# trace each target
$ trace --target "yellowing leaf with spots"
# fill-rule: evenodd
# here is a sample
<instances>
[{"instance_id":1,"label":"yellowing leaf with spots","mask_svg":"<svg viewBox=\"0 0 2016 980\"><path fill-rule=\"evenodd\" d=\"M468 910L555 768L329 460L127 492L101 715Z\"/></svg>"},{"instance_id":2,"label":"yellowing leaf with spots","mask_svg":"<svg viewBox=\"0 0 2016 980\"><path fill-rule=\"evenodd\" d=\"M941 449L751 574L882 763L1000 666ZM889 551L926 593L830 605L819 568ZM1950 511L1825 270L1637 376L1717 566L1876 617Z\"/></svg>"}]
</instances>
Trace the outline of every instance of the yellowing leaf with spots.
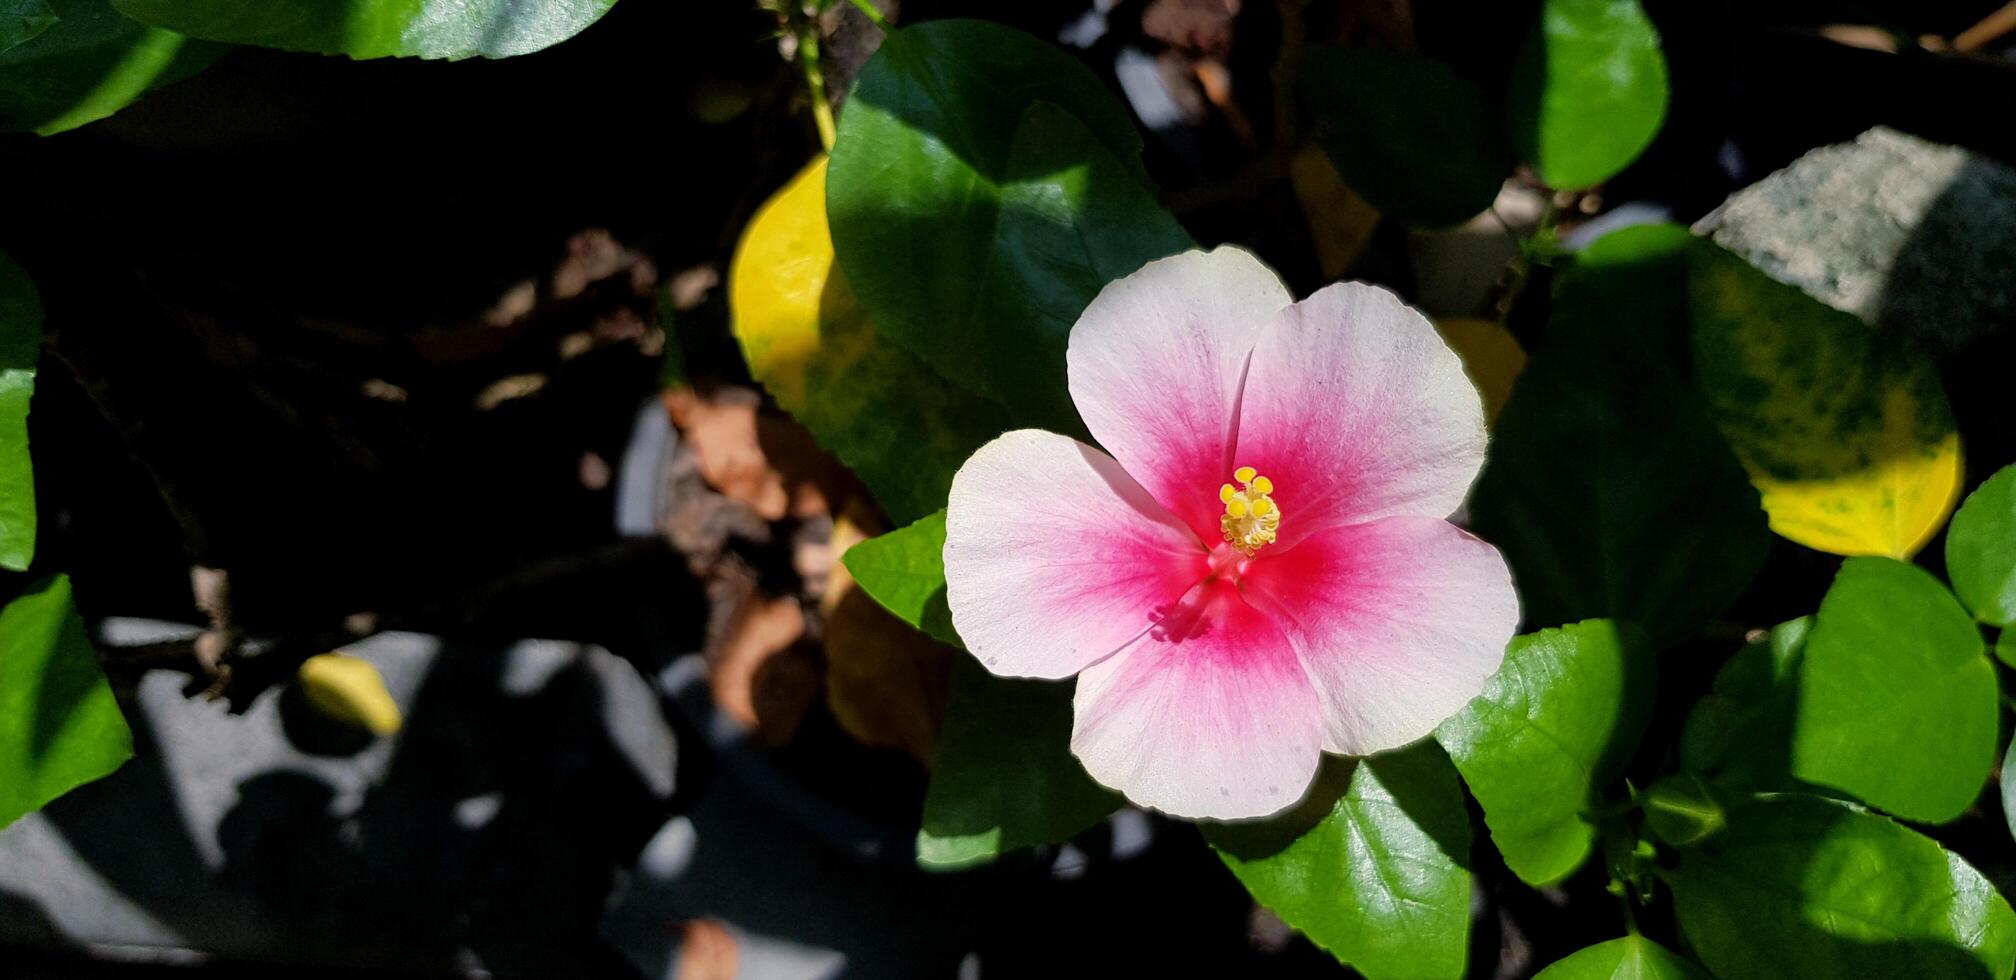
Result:
<instances>
[{"instance_id":1,"label":"yellowing leaf with spots","mask_svg":"<svg viewBox=\"0 0 2016 980\"><path fill-rule=\"evenodd\" d=\"M1488 422L1495 422L1511 393L1514 383L1526 364L1527 353L1503 323L1479 317L1452 317L1436 320L1435 325L1445 342L1460 356L1467 373L1480 390Z\"/></svg>"},{"instance_id":2,"label":"yellowing leaf with spots","mask_svg":"<svg viewBox=\"0 0 2016 980\"><path fill-rule=\"evenodd\" d=\"M403 716L375 665L361 658L341 653L326 653L309 658L298 669L297 680L309 705L332 719L361 727L381 736L395 734L403 725Z\"/></svg>"},{"instance_id":3,"label":"yellowing leaf with spots","mask_svg":"<svg viewBox=\"0 0 2016 980\"><path fill-rule=\"evenodd\" d=\"M1903 341L1774 280L1735 255L1702 239L1695 242L1691 258L1692 345L1698 379L1714 420L1760 492L1773 531L1793 541L1831 554L1910 557L1936 533L1956 502L1962 468L1959 441L1948 401L1930 359L1904 346Z\"/></svg>"},{"instance_id":4,"label":"yellowing leaf with spots","mask_svg":"<svg viewBox=\"0 0 2016 980\"><path fill-rule=\"evenodd\" d=\"M907 351L886 341L859 305L836 264L826 214L826 158L816 158L759 209L742 237L731 265L729 297L732 327L752 372L776 401L867 484L894 521L905 524L944 506L953 472L973 451L1007 427L1005 410L952 384Z\"/></svg>"}]
</instances>

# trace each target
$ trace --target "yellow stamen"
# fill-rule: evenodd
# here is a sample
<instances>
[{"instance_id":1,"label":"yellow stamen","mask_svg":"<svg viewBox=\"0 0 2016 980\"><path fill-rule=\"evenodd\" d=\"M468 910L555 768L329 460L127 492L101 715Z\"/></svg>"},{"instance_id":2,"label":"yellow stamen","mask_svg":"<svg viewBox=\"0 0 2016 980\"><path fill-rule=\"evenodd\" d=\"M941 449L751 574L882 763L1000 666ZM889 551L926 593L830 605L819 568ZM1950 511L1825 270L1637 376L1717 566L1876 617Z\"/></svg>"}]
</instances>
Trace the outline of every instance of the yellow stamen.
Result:
<instances>
[{"instance_id":1,"label":"yellow stamen","mask_svg":"<svg viewBox=\"0 0 2016 980\"><path fill-rule=\"evenodd\" d=\"M1274 488L1273 482L1248 465L1235 470L1234 478L1241 487L1237 489L1231 484L1222 485L1219 496L1224 505L1221 527L1225 540L1248 555L1275 541L1281 517L1279 506L1269 496Z\"/></svg>"}]
</instances>

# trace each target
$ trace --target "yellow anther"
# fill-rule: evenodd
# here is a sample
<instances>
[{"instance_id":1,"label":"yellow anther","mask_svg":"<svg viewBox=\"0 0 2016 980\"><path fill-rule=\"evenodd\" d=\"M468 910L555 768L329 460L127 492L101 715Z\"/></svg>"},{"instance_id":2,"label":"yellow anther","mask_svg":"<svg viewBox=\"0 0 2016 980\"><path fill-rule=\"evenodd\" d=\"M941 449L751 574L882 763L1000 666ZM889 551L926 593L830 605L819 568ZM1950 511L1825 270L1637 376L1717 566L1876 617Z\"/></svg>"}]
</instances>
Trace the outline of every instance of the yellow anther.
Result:
<instances>
[{"instance_id":1,"label":"yellow anther","mask_svg":"<svg viewBox=\"0 0 2016 980\"><path fill-rule=\"evenodd\" d=\"M1274 488L1272 481L1259 475L1255 467L1243 466L1234 470L1235 479L1243 489L1237 489L1231 484L1221 485L1220 498L1224 505L1221 527L1225 540L1249 556L1260 548L1275 541L1281 517L1279 506L1268 496Z\"/></svg>"}]
</instances>

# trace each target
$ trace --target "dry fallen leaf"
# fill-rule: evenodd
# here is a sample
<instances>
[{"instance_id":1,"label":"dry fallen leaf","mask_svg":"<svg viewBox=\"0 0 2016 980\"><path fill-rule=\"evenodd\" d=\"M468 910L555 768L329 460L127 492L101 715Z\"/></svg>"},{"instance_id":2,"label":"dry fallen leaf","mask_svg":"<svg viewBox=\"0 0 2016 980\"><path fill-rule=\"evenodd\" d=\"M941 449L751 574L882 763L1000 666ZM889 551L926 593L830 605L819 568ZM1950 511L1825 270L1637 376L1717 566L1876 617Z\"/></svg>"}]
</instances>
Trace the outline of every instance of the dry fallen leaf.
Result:
<instances>
[{"instance_id":1,"label":"dry fallen leaf","mask_svg":"<svg viewBox=\"0 0 2016 980\"><path fill-rule=\"evenodd\" d=\"M827 702L840 726L865 745L903 749L928 767L936 747L956 652L894 616L857 586L843 564L833 564L821 607L826 619ZM835 522L832 550L840 554L878 528L856 504Z\"/></svg>"},{"instance_id":2,"label":"dry fallen leaf","mask_svg":"<svg viewBox=\"0 0 2016 980\"><path fill-rule=\"evenodd\" d=\"M820 671L813 655L794 649L806 633L805 615L795 597L770 597L751 591L733 616L717 655L710 660L710 685L716 704L733 719L756 732L764 743L778 747L791 741L818 690Z\"/></svg>"},{"instance_id":3,"label":"dry fallen leaf","mask_svg":"<svg viewBox=\"0 0 2016 980\"><path fill-rule=\"evenodd\" d=\"M761 395L751 389L734 386L706 387L683 386L664 392L664 402L687 445L692 448L705 481L730 498L749 507L766 520L777 521L789 516L804 518L828 512L826 487L838 481L839 465L820 449L810 435L788 418L763 412Z\"/></svg>"}]
</instances>

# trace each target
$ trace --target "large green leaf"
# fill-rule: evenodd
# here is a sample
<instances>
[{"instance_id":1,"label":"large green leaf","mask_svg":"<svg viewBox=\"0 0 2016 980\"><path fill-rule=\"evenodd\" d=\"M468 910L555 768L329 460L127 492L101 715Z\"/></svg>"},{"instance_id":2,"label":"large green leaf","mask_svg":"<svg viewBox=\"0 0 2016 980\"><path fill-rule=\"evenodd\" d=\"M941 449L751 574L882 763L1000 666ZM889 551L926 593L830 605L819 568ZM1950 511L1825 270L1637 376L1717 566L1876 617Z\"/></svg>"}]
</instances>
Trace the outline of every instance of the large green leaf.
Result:
<instances>
[{"instance_id":1,"label":"large green leaf","mask_svg":"<svg viewBox=\"0 0 2016 980\"><path fill-rule=\"evenodd\" d=\"M131 734L97 662L96 653L72 607L69 580L59 577L38 583L0 609L0 828L84 783L99 779L117 769L132 753Z\"/></svg>"},{"instance_id":2,"label":"large green leaf","mask_svg":"<svg viewBox=\"0 0 2016 980\"><path fill-rule=\"evenodd\" d=\"M1520 588L1528 623L1557 623L1604 616L1635 621L1663 648L1689 636L1743 591L1760 567L1771 543L1757 494L1708 419L1686 373L1688 233L1665 224L1619 230L1590 245L1560 277L1547 334L1522 374L1499 420L1472 502L1473 528L1504 551Z\"/></svg>"},{"instance_id":3,"label":"large green leaf","mask_svg":"<svg viewBox=\"0 0 2016 980\"><path fill-rule=\"evenodd\" d=\"M1773 278L1717 245L1701 239L1691 251L1692 343L1699 383L1713 419L1758 489L1773 531L1803 545L1835 554L1909 557L1936 533L1957 497L1962 466L1958 433L1933 362L1907 347L1898 333L1880 331Z\"/></svg>"},{"instance_id":4,"label":"large green leaf","mask_svg":"<svg viewBox=\"0 0 2016 980\"><path fill-rule=\"evenodd\" d=\"M1508 114L1513 141L1523 159L1534 164L1545 183L1558 188L1579 188L1600 184L1628 166L1651 141L1663 123L1668 97L1667 74L1657 32L1637 0L1545 0L1539 27L1519 53L1508 95Z\"/></svg>"},{"instance_id":5,"label":"large green leaf","mask_svg":"<svg viewBox=\"0 0 2016 980\"><path fill-rule=\"evenodd\" d=\"M1353 189L1384 213L1411 224L1435 226L1459 224L1489 208L1512 167L1500 113L1481 89L1442 62L1412 52L1312 45L1302 51L1296 82L1303 109L1313 120L1312 137Z\"/></svg>"},{"instance_id":6,"label":"large green leaf","mask_svg":"<svg viewBox=\"0 0 2016 980\"><path fill-rule=\"evenodd\" d=\"M1103 285L1191 244L1187 234L1156 204L1138 160L1139 139L1126 112L1085 68L1053 46L1006 27L977 21L943 20L909 26L890 34L860 75L842 118L828 173L828 211L839 264L878 328L950 379L1008 407L1016 423L1068 432L1083 432L1065 387L1064 351L1070 328Z\"/></svg>"},{"instance_id":7,"label":"large green leaf","mask_svg":"<svg viewBox=\"0 0 2016 980\"><path fill-rule=\"evenodd\" d=\"M896 616L950 645L964 646L952 626L947 602L942 553L946 536L946 513L941 509L911 524L856 544L842 555L842 562L861 588Z\"/></svg>"},{"instance_id":8,"label":"large green leaf","mask_svg":"<svg viewBox=\"0 0 2016 980\"><path fill-rule=\"evenodd\" d=\"M0 54L38 35L56 23L59 18L45 0L0 0Z\"/></svg>"},{"instance_id":9,"label":"large green leaf","mask_svg":"<svg viewBox=\"0 0 2016 980\"><path fill-rule=\"evenodd\" d=\"M42 333L42 308L38 292L24 270L0 253L0 569L25 570L33 557L37 527L33 474L28 442L27 424Z\"/></svg>"},{"instance_id":10,"label":"large green leaf","mask_svg":"<svg viewBox=\"0 0 2016 980\"><path fill-rule=\"evenodd\" d=\"M1949 591L1923 569L1890 559L1865 557L1846 561L1824 599L1806 642L1799 670L1798 710L1793 747L1793 772L1798 778L1850 792L1869 804L1910 819L1940 823L1957 817L1975 800L1990 775L1997 747L1997 680L1979 631Z\"/></svg>"},{"instance_id":11,"label":"large green leaf","mask_svg":"<svg viewBox=\"0 0 2016 980\"><path fill-rule=\"evenodd\" d=\"M1731 811L1726 830L1682 851L1668 877L1682 930L1700 959L1722 980L1838 980L1849 977L1975 980L2009 978L2016 963L2016 914L1978 871L1934 842L1884 817L1818 797L1789 795L1761 798Z\"/></svg>"},{"instance_id":12,"label":"large green leaf","mask_svg":"<svg viewBox=\"0 0 2016 980\"><path fill-rule=\"evenodd\" d=\"M1594 827L1585 815L1603 787L1616 777L1643 732L1650 705L1650 653L1642 637L1607 620L1594 620L1515 638L1507 652L1504 665L1464 711L1445 722L1436 733L1481 806L1493 841L1514 873L1535 886L1555 883L1577 869L1593 850Z\"/></svg>"},{"instance_id":13,"label":"large green leaf","mask_svg":"<svg viewBox=\"0 0 2016 980\"><path fill-rule=\"evenodd\" d=\"M752 373L775 399L868 485L891 518L910 521L944 507L954 471L979 447L1006 427L1006 415L999 407L947 382L910 352L888 341L870 321L835 265L825 206L826 160L815 159L756 213L742 236L729 273L731 324Z\"/></svg>"},{"instance_id":14,"label":"large green leaf","mask_svg":"<svg viewBox=\"0 0 2016 980\"><path fill-rule=\"evenodd\" d=\"M929 785L917 845L917 861L926 868L951 869L984 863L1015 849L1066 841L1105 818L1123 803L1120 796L1094 782L1068 748L1073 718L1071 683L997 678L962 653Z\"/></svg>"},{"instance_id":15,"label":"large green leaf","mask_svg":"<svg viewBox=\"0 0 2016 980\"><path fill-rule=\"evenodd\" d=\"M1802 617L1774 627L1766 638L1743 647L1716 675L1711 692L1699 700L1686 718L1679 744L1682 767L1730 789L1755 791L1787 789L1797 785L1791 776L1791 753L1799 702L1799 668L1813 617Z\"/></svg>"},{"instance_id":16,"label":"large green leaf","mask_svg":"<svg viewBox=\"0 0 2016 980\"><path fill-rule=\"evenodd\" d=\"M116 12L108 0L49 0L59 20L38 35L0 53L0 131L30 130L47 136L110 116L157 86L182 78L206 66L225 50L224 46L190 41L182 35L142 24Z\"/></svg>"},{"instance_id":17,"label":"large green leaf","mask_svg":"<svg viewBox=\"0 0 2016 980\"><path fill-rule=\"evenodd\" d=\"M1257 823L1200 825L1222 859L1261 904L1371 980L1461 977L1466 963L1472 884L1468 869L1470 833L1459 783L1445 756L1431 741L1359 761L1327 756L1307 799L1285 815Z\"/></svg>"},{"instance_id":18,"label":"large green leaf","mask_svg":"<svg viewBox=\"0 0 2016 980\"><path fill-rule=\"evenodd\" d=\"M565 40L597 21L616 0L268 0L113 0L114 5L129 17L196 38L358 58L409 56L438 59L499 58L535 52Z\"/></svg>"},{"instance_id":19,"label":"large green leaf","mask_svg":"<svg viewBox=\"0 0 2016 980\"><path fill-rule=\"evenodd\" d=\"M1534 980L1707 980L1706 974L1691 962L1640 935L1634 934L1584 948L1535 974Z\"/></svg>"},{"instance_id":20,"label":"large green leaf","mask_svg":"<svg viewBox=\"0 0 2016 980\"><path fill-rule=\"evenodd\" d=\"M2016 622L2016 466L2008 466L1985 481L1967 499L1951 521L1946 544L1947 570L1955 592L1979 620L2004 627Z\"/></svg>"}]
</instances>

